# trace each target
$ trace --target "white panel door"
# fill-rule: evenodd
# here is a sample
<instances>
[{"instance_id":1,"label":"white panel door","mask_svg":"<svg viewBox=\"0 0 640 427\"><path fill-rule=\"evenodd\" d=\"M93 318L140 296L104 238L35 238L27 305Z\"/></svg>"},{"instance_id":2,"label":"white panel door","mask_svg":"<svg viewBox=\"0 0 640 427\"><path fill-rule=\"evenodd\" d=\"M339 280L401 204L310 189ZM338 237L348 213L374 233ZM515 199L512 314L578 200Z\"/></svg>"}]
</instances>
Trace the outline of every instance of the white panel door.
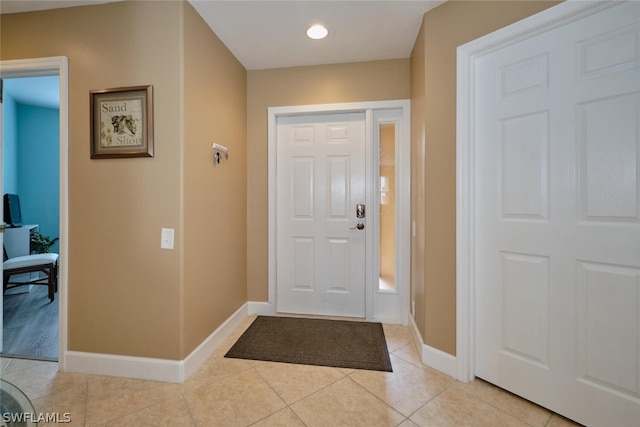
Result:
<instances>
[{"instance_id":1,"label":"white panel door","mask_svg":"<svg viewBox=\"0 0 640 427\"><path fill-rule=\"evenodd\" d=\"M628 2L614 6L574 22L486 55L477 62L476 77L476 248L476 375L586 425L606 426L640 426L640 2Z\"/></svg>"},{"instance_id":2,"label":"white panel door","mask_svg":"<svg viewBox=\"0 0 640 427\"><path fill-rule=\"evenodd\" d=\"M365 204L365 113L342 113L321 115L278 117L277 128L277 307L278 312L358 317L365 317L365 231L354 227L359 223L365 224L365 218L356 218L356 204Z\"/></svg>"}]
</instances>

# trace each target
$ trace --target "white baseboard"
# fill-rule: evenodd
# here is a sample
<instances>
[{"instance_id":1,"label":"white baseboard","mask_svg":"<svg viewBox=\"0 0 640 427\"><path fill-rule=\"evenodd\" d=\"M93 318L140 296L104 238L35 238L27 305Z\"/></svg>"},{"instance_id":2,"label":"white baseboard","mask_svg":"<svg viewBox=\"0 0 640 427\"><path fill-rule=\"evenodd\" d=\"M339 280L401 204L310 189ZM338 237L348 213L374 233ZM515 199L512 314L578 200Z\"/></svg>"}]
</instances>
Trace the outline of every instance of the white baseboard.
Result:
<instances>
[{"instance_id":1,"label":"white baseboard","mask_svg":"<svg viewBox=\"0 0 640 427\"><path fill-rule=\"evenodd\" d=\"M68 351L63 355L65 371L130 378L177 383L181 383L188 379L215 350L220 344L249 314L249 308L253 303L245 303L186 357L182 360L174 360L92 353L72 351Z\"/></svg>"},{"instance_id":2,"label":"white baseboard","mask_svg":"<svg viewBox=\"0 0 640 427\"><path fill-rule=\"evenodd\" d=\"M258 315L271 316L275 315L275 309L273 304L268 302L248 302L248 315Z\"/></svg>"},{"instance_id":3,"label":"white baseboard","mask_svg":"<svg viewBox=\"0 0 640 427\"><path fill-rule=\"evenodd\" d=\"M201 365L215 350L222 342L248 315L248 311L249 303L245 303L199 345L183 360L184 368L183 377L180 382L183 382L199 369Z\"/></svg>"},{"instance_id":4,"label":"white baseboard","mask_svg":"<svg viewBox=\"0 0 640 427\"><path fill-rule=\"evenodd\" d=\"M457 362L456 357L440 350L425 344L418 328L412 316L410 316L410 322L409 326L411 330L417 350L423 364L446 374L457 379Z\"/></svg>"},{"instance_id":5,"label":"white baseboard","mask_svg":"<svg viewBox=\"0 0 640 427\"><path fill-rule=\"evenodd\" d=\"M264 302L248 302L243 305L199 345L184 360L173 360L69 351L63 355L65 371L167 382L181 383L190 377L215 350L230 333L249 315L274 315L275 311L272 304ZM455 378L458 366L455 357L432 347L425 345L414 320L410 317L409 326L414 338L422 363Z\"/></svg>"},{"instance_id":6,"label":"white baseboard","mask_svg":"<svg viewBox=\"0 0 640 427\"><path fill-rule=\"evenodd\" d=\"M68 351L64 354L65 362L65 371L89 374L111 376L178 383L182 382L181 380L184 370L182 362L177 360L156 359L150 358L103 354L72 351Z\"/></svg>"}]
</instances>

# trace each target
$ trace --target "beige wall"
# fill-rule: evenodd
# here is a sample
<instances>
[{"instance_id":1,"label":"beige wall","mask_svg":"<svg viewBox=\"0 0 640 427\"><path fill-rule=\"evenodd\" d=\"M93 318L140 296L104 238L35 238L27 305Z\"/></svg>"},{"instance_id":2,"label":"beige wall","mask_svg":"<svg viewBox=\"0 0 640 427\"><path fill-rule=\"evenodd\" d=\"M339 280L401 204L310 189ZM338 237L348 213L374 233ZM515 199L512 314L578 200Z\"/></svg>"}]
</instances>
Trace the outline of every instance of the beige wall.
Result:
<instances>
[{"instance_id":1,"label":"beige wall","mask_svg":"<svg viewBox=\"0 0 640 427\"><path fill-rule=\"evenodd\" d=\"M248 267L247 271L248 295L249 301L268 301L268 202L267 139L267 107L281 106L408 99L410 94L409 83L409 59L396 60L380 61L253 71L248 71L247 138L247 175L248 179L247 216L247 237Z\"/></svg>"},{"instance_id":2,"label":"beige wall","mask_svg":"<svg viewBox=\"0 0 640 427\"><path fill-rule=\"evenodd\" d=\"M184 118L184 302L184 356L199 344L246 301L246 98L246 71L192 7L185 7L184 67L184 95L185 99ZM229 158L214 166L212 142L229 147Z\"/></svg>"},{"instance_id":3,"label":"beige wall","mask_svg":"<svg viewBox=\"0 0 640 427\"><path fill-rule=\"evenodd\" d=\"M455 263L456 173L455 169L456 119L456 47L552 6L558 2L532 1L449 1L425 14L422 27L411 56L412 90L412 117L413 213L419 234L412 244L412 296L416 301L416 321L426 344L452 354L456 354ZM424 155L421 153L424 137Z\"/></svg>"},{"instance_id":4,"label":"beige wall","mask_svg":"<svg viewBox=\"0 0 640 427\"><path fill-rule=\"evenodd\" d=\"M70 77L69 187L69 344L70 350L173 359L182 359L245 301L267 301L267 106L373 101L412 98L412 215L419 233L412 241L412 298L416 303L416 321L427 344L455 355L455 47L554 4L540 1L482 2L450 1L426 14L410 60L406 59L246 72L187 4L179 2L129 2L0 16L0 59L68 56ZM148 84L154 85L155 157L150 159L89 160L89 90ZM159 249L159 233L162 226L176 229L176 247L173 252ZM212 168L210 144L214 141L230 147L230 159Z\"/></svg>"},{"instance_id":5,"label":"beige wall","mask_svg":"<svg viewBox=\"0 0 640 427\"><path fill-rule=\"evenodd\" d=\"M197 126L194 132L183 130L182 119L186 113L192 115L183 122L191 124L204 102L193 95L194 89L188 82L183 85L183 73L192 78L197 71L197 44L183 53L183 43L201 35L202 27L184 32L185 23L194 23L191 6L181 2L125 2L0 16L0 56L2 60L66 55L69 59L69 210L68 334L69 350L182 360L199 338L213 331L217 323L244 300L244 253L243 216L245 196L243 150L245 125L243 107L244 89L238 89L243 78L236 61L218 45L214 53L204 54L202 60L218 81L203 88L208 94L227 88L225 99L211 95L208 104L230 103L233 119L226 116L207 117L207 121L217 125L215 134L211 129ZM95 160L89 159L89 90L134 85L154 85L155 158ZM227 138L232 133L237 138L232 145L239 158L215 171L194 163L210 159L211 137ZM227 218L232 215L231 230L238 231L240 238L236 242L227 235L204 243L195 238L193 228L182 225L192 220L209 237L216 227L203 219ZM217 278L211 263L203 264L202 257L184 262L185 256L195 253L212 257L228 250L233 260L225 259L241 272L230 276L224 274ZM225 307L224 311L195 320L187 313L204 311L196 300L210 297L215 292L214 308ZM174 228L176 235L175 251L160 250L160 231L162 227ZM232 203L216 182L224 175L239 179L229 187L234 194ZM200 203L198 197L214 200L213 190L220 190L224 196L216 202ZM203 46L216 44L215 36L203 36ZM215 55L221 55L215 69L210 66ZM183 110L184 101L199 103Z\"/></svg>"}]
</instances>

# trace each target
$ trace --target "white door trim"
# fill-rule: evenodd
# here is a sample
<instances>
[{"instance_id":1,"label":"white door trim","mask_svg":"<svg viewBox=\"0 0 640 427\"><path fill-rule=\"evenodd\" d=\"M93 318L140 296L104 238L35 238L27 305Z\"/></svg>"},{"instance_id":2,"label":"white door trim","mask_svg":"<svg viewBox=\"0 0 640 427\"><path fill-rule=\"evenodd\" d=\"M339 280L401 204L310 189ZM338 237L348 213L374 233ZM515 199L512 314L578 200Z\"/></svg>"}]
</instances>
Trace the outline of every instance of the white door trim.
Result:
<instances>
[{"instance_id":1,"label":"white door trim","mask_svg":"<svg viewBox=\"0 0 640 427\"><path fill-rule=\"evenodd\" d=\"M558 5L459 47L457 53L457 156L456 253L457 260L456 275L456 311L457 379L464 382L472 381L475 377L475 290L476 284L475 259L476 213L475 196L476 173L475 166L475 142L474 137L475 121L474 100L475 86L475 64L478 59L494 51L575 21L609 7L613 6L618 2L587 2L575 0L569 0Z\"/></svg>"},{"instance_id":2,"label":"white door trim","mask_svg":"<svg viewBox=\"0 0 640 427\"><path fill-rule=\"evenodd\" d=\"M406 199L398 213L401 231L398 250L396 256L406 260L410 259L410 118L410 100L393 100L389 101L364 102L273 107L268 107L268 302L272 313L277 312L276 263L276 244L277 182L276 178L277 120L278 116L356 112L365 112L367 144L365 154L368 159L372 159L372 129L373 111L387 109L402 109L402 119L401 150L397 166L404 172L399 175L398 188L402 189L398 196ZM400 323L407 324L409 313L409 267L404 262L401 267L402 271L398 273L406 282L401 285L402 310ZM366 268L366 290L365 299L367 320L374 320L373 304L374 280L374 266L371 262ZM373 182L374 171L367 168L366 200L369 205L375 200ZM366 240L371 241L375 238L373 228L369 226L366 230ZM367 260L373 259L373 253L368 244Z\"/></svg>"},{"instance_id":3,"label":"white door trim","mask_svg":"<svg viewBox=\"0 0 640 427\"><path fill-rule=\"evenodd\" d=\"M68 185L68 154L69 148L68 137L69 133L68 124L68 108L69 104L68 95L68 57L48 57L29 59L0 61L0 78L10 78L58 75L60 87L60 105L59 109L60 131L59 139L60 159L60 238L59 242L60 248L58 293L59 305L59 341L58 370L65 370L65 358L67 353L68 309L68 294L67 290L68 284L68 202L69 198Z\"/></svg>"}]
</instances>

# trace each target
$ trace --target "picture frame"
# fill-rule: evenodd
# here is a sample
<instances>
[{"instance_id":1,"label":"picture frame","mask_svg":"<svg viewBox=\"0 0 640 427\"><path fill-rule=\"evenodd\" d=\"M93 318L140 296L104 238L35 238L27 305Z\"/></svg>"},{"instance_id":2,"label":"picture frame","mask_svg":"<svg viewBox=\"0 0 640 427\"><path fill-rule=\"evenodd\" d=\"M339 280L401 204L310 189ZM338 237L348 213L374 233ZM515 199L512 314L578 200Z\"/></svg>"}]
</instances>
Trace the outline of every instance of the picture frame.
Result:
<instances>
[{"instance_id":1,"label":"picture frame","mask_svg":"<svg viewBox=\"0 0 640 427\"><path fill-rule=\"evenodd\" d=\"M152 85L93 90L90 91L91 131L91 159L154 157L153 90Z\"/></svg>"}]
</instances>

